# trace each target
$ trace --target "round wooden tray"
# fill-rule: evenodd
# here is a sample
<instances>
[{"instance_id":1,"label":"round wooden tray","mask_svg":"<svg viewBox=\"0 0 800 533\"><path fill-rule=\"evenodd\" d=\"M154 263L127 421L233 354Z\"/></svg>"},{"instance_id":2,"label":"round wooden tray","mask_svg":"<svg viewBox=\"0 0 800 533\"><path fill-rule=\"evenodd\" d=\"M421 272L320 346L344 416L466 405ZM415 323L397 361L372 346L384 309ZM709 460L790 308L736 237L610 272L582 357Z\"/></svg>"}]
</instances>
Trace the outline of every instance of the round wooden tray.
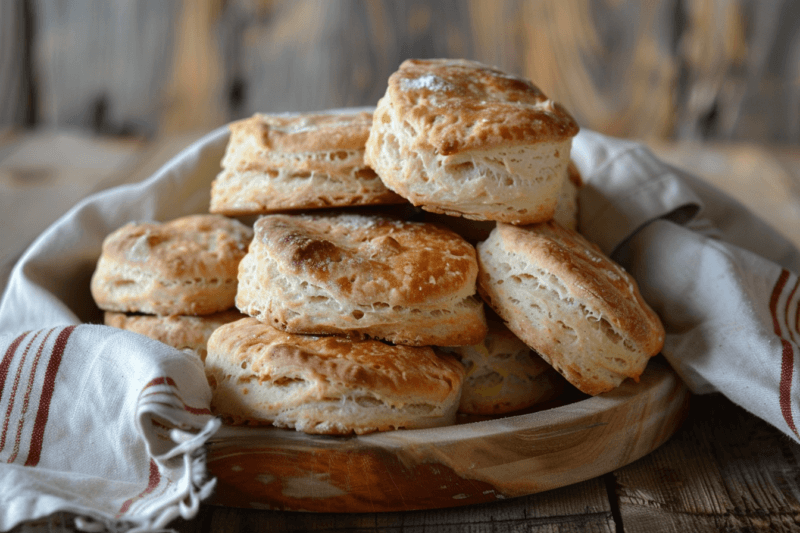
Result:
<instances>
[{"instance_id":1,"label":"round wooden tray","mask_svg":"<svg viewBox=\"0 0 800 533\"><path fill-rule=\"evenodd\" d=\"M395 431L355 437L312 436L285 429L224 427L207 446L209 469L217 478L217 488L209 503L234 507L323 512L381 512L453 507L536 493L590 479L618 468L644 456L666 441L680 425L688 408L689 391L660 356L650 361L638 384L629 379L614 391L535 413L433 429Z\"/></svg>"}]
</instances>

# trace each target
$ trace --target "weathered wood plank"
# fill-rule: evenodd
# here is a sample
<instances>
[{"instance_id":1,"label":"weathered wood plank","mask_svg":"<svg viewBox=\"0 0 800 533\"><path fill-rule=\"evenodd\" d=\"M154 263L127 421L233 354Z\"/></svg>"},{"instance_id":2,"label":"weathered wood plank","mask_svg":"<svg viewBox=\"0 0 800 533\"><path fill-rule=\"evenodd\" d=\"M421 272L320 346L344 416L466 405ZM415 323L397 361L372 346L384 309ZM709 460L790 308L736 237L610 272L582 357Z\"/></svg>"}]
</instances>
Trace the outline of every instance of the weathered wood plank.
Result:
<instances>
[{"instance_id":1,"label":"weathered wood plank","mask_svg":"<svg viewBox=\"0 0 800 533\"><path fill-rule=\"evenodd\" d=\"M159 134L166 135L175 132L208 131L228 121L229 94L226 89L225 67L222 62L218 28L223 7L223 0L197 0L190 2L182 2L174 23L175 43L172 51L171 66L168 71L169 83L165 87L163 114L159 117Z\"/></svg>"},{"instance_id":2,"label":"weathered wood plank","mask_svg":"<svg viewBox=\"0 0 800 533\"><path fill-rule=\"evenodd\" d=\"M800 531L800 446L788 440L776 429L733 404L720 395L693 397L692 412L684 427L665 445L648 456L615 472L617 492L624 530L631 533L658 531Z\"/></svg>"},{"instance_id":3,"label":"weathered wood plank","mask_svg":"<svg viewBox=\"0 0 800 533\"><path fill-rule=\"evenodd\" d=\"M565 105L585 127L619 136L645 137L649 135L664 136L670 133L674 116L672 87L677 75L677 66L669 40L673 31L671 2L601 2L586 0L564 3L549 0L545 2L525 2L521 18L526 22L526 75L537 81L543 89Z\"/></svg>"},{"instance_id":4,"label":"weathered wood plank","mask_svg":"<svg viewBox=\"0 0 800 533\"><path fill-rule=\"evenodd\" d=\"M646 2L604 2L600 0L524 2L519 20L524 20L526 63L525 73L563 102L586 127L619 136L644 138L663 137L687 139L726 139L795 142L800 138L798 95L800 70L799 5L795 2L710 1L702 0Z\"/></svg>"},{"instance_id":5,"label":"weathered wood plank","mask_svg":"<svg viewBox=\"0 0 800 533\"><path fill-rule=\"evenodd\" d=\"M403 59L410 57L471 56L473 48L469 33L463 30L469 26L467 5L455 0L442 0L433 4L420 1L406 2L341 0L333 1L304 0L274 4L264 10L245 2L231 2L222 19L240 29L226 32L238 38L223 44L226 48L223 57L238 57L239 67L229 74L241 85L242 101L238 114L244 116L259 111L307 111L346 106L374 105L385 90L387 79Z\"/></svg>"},{"instance_id":6,"label":"weathered wood plank","mask_svg":"<svg viewBox=\"0 0 800 533\"><path fill-rule=\"evenodd\" d=\"M524 0L499 0L488 2L481 0L471 0L469 6L470 26L468 30L472 33L474 45L474 59L518 75L526 75L525 67L526 47L526 22L520 18Z\"/></svg>"},{"instance_id":7,"label":"weathered wood plank","mask_svg":"<svg viewBox=\"0 0 800 533\"><path fill-rule=\"evenodd\" d=\"M434 530L443 533L455 533L491 530L498 533L525 531L538 533L561 532L581 532L614 533L615 525L602 477L572 486L531 496L493 503L452 509L395 513L364 513L360 514L302 513L246 509L237 509L204 505L196 518L191 521L178 521L170 525L182 533L191 533L203 531L227 532L242 531L376 531L398 533L415 533Z\"/></svg>"},{"instance_id":8,"label":"weathered wood plank","mask_svg":"<svg viewBox=\"0 0 800 533\"><path fill-rule=\"evenodd\" d=\"M95 139L86 134L49 132L11 136L0 153L0 292L2 292L13 265L32 241L52 223L82 198L103 187L104 182L124 172L129 165L134 165L142 144L132 140Z\"/></svg>"},{"instance_id":9,"label":"weathered wood plank","mask_svg":"<svg viewBox=\"0 0 800 533\"><path fill-rule=\"evenodd\" d=\"M477 59L529 77L570 110L584 127L620 136L642 138L726 139L796 142L800 139L800 52L800 4L787 0L771 2L704 0L661 0L657 2L586 0L409 1L305 0L290 2L271 0L146 1L130 3L30 0L35 39L32 63L19 59L21 25L6 22L19 19L21 0L3 3L3 23L0 80L17 76L9 87L18 87L19 62L35 74L38 108L25 113L38 115L44 125L76 126L106 133L147 133L210 129L221 123L260 111L308 111L352 105L374 105L383 93L387 78L404 58L444 56ZM20 106L5 103L4 115Z\"/></svg>"},{"instance_id":10,"label":"weathered wood plank","mask_svg":"<svg viewBox=\"0 0 800 533\"><path fill-rule=\"evenodd\" d=\"M729 92L734 94L730 100L736 104L728 109L722 105L718 106L720 118L719 129L707 132L704 138L748 140L759 141L763 143L788 143L797 144L800 140L800 47L800 3L789 0L770 2L747 1L739 0L740 25L745 29L744 57L741 63L727 67L729 71L720 89L720 102ZM715 17L709 21L709 26L727 23ZM706 36L710 41L715 36ZM718 1L715 5L726 3Z\"/></svg>"},{"instance_id":11,"label":"weathered wood plank","mask_svg":"<svg viewBox=\"0 0 800 533\"><path fill-rule=\"evenodd\" d=\"M39 117L42 124L51 127L75 126L107 134L153 134L164 110L163 90L169 78L171 53L179 5L177 1L146 0L139 2L102 2L83 0L56 3L44 0L36 0L33 5L36 25L35 70L38 82Z\"/></svg>"}]
</instances>

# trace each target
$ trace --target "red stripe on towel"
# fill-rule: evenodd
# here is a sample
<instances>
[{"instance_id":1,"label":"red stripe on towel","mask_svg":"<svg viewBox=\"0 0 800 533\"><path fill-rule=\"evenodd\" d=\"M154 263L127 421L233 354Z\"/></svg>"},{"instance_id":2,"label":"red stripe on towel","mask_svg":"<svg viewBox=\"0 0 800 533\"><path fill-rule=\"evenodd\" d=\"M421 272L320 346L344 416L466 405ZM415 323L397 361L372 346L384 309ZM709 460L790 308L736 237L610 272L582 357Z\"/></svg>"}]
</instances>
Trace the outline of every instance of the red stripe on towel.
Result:
<instances>
[{"instance_id":1,"label":"red stripe on towel","mask_svg":"<svg viewBox=\"0 0 800 533\"><path fill-rule=\"evenodd\" d=\"M800 437L794 422L793 418L791 402L791 394L794 360L794 352L792 344L785 339L781 339L783 348L782 355L781 373L779 389L779 401L782 414L787 424L794 434Z\"/></svg>"},{"instance_id":2,"label":"red stripe on towel","mask_svg":"<svg viewBox=\"0 0 800 533\"><path fill-rule=\"evenodd\" d=\"M136 496L125 501L122 505L115 518L119 518L127 512L134 502L153 492L159 484L161 480L160 473L157 465L153 459L150 459L148 485L143 491Z\"/></svg>"},{"instance_id":3,"label":"red stripe on towel","mask_svg":"<svg viewBox=\"0 0 800 533\"><path fill-rule=\"evenodd\" d=\"M10 365L19 346L24 338L29 332L25 332L16 338L9 346L0 365L0 400L2 400L5 382L6 381Z\"/></svg>"},{"instance_id":4,"label":"red stripe on towel","mask_svg":"<svg viewBox=\"0 0 800 533\"><path fill-rule=\"evenodd\" d=\"M782 293L790 274L787 270L783 269L773 289L770 299L770 304L769 304L771 315L773 322L773 328L776 335L781 336L780 324L778 319L777 306L781 293Z\"/></svg>"},{"instance_id":5,"label":"red stripe on towel","mask_svg":"<svg viewBox=\"0 0 800 533\"><path fill-rule=\"evenodd\" d=\"M2 432L0 435L0 450L1 452L4 448L6 440L8 427L16 398L16 394L21 378L22 373L27 356L33 343L43 330L40 330L35 333L27 344L19 362L9 397L9 403L3 425Z\"/></svg>"},{"instance_id":6,"label":"red stripe on towel","mask_svg":"<svg viewBox=\"0 0 800 533\"><path fill-rule=\"evenodd\" d=\"M49 362L45 373L43 386L33 430L29 454L24 466L36 466L39 462L43 444L45 429L49 415L50 405L55 387L55 379L62 360L67 343L76 326L68 326L61 331L55 341Z\"/></svg>"},{"instance_id":7,"label":"red stripe on towel","mask_svg":"<svg viewBox=\"0 0 800 533\"><path fill-rule=\"evenodd\" d=\"M153 386L165 384L178 388L176 383L171 377L165 376L167 377L163 377L155 378L148 383L143 387L143 390Z\"/></svg>"},{"instance_id":8,"label":"red stripe on towel","mask_svg":"<svg viewBox=\"0 0 800 533\"><path fill-rule=\"evenodd\" d=\"M794 326L790 320L790 316L791 303L800 283L800 276L796 280L794 285L787 298L785 307L784 312L784 321L786 325L788 334L790 340L796 344L797 340L795 337L796 324Z\"/></svg>"},{"instance_id":9,"label":"red stripe on towel","mask_svg":"<svg viewBox=\"0 0 800 533\"><path fill-rule=\"evenodd\" d=\"M47 333L45 337L40 344L33 362L24 398L20 417L18 423L17 432L12 453L7 462L12 463L15 461L20 449L22 434L26 418L25 416L28 410L30 402L30 398L33 390L37 369L45 346L50 336L56 328L52 328Z\"/></svg>"},{"instance_id":10,"label":"red stripe on towel","mask_svg":"<svg viewBox=\"0 0 800 533\"><path fill-rule=\"evenodd\" d=\"M773 322L774 332L781 340L782 345L781 368L779 386L779 404L782 416L787 424L794 434L799 436L793 417L791 401L791 395L794 361L794 349L792 344L781 335L780 323L778 319L777 304L788 280L790 273L784 269L781 273L773 289L770 299L770 310Z\"/></svg>"},{"instance_id":11,"label":"red stripe on towel","mask_svg":"<svg viewBox=\"0 0 800 533\"><path fill-rule=\"evenodd\" d=\"M174 387L177 391L179 389L175 381L171 377L167 376L165 377L155 378L148 383L143 387L142 392L147 389L153 386L165 384ZM184 409L191 414L198 415L208 415L212 414L209 408L198 408L187 405L179 394L175 394L176 398L180 401Z\"/></svg>"}]
</instances>

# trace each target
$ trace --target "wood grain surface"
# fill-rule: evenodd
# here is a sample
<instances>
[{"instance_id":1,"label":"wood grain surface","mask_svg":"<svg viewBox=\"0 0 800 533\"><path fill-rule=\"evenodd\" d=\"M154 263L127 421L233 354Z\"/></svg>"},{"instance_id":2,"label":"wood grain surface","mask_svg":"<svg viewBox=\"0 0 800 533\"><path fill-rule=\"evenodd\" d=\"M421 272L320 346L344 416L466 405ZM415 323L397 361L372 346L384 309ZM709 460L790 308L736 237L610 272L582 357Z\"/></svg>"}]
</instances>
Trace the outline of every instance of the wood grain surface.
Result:
<instances>
[{"instance_id":1,"label":"wood grain surface","mask_svg":"<svg viewBox=\"0 0 800 533\"><path fill-rule=\"evenodd\" d=\"M32 120L32 110L34 106L35 90L31 83L30 68L32 61L30 54L30 44L32 40L30 10L21 2L0 2L0 85L3 95L0 99L0 133L9 126L28 127Z\"/></svg>"},{"instance_id":2,"label":"wood grain surface","mask_svg":"<svg viewBox=\"0 0 800 533\"><path fill-rule=\"evenodd\" d=\"M385 89L386 79L404 59L414 57L463 57L479 60L530 78L575 115L581 126L617 136L649 139L744 140L771 143L798 143L800 132L800 3L790 0L659 0L648 2L629 0L371 0L178 0L105 3L82 0L8 0L0 4L0 86L6 88L0 111L0 129L36 126L76 127L97 133L146 136L208 129L258 111L307 111L346 106L374 105Z\"/></svg>"},{"instance_id":3,"label":"wood grain surface","mask_svg":"<svg viewBox=\"0 0 800 533\"><path fill-rule=\"evenodd\" d=\"M686 431L680 432L656 454L645 458L615 475L622 520L630 532L661 531L800 531L800 472L798 465L800 446L778 436L775 429L717 397L694 397L694 411Z\"/></svg>"},{"instance_id":4,"label":"wood grain surface","mask_svg":"<svg viewBox=\"0 0 800 533\"><path fill-rule=\"evenodd\" d=\"M647 456L604 476L566 487L532 495L466 507L409 512L367 513L311 513L231 508L203 504L197 519L171 524L181 533L216 531L359 531L405 533L428 531L558 532L697 532L742 531L756 533L800 531L800 446L787 440L779 431L741 409L720 395L692 396L692 408L683 424L669 441Z\"/></svg>"}]
</instances>

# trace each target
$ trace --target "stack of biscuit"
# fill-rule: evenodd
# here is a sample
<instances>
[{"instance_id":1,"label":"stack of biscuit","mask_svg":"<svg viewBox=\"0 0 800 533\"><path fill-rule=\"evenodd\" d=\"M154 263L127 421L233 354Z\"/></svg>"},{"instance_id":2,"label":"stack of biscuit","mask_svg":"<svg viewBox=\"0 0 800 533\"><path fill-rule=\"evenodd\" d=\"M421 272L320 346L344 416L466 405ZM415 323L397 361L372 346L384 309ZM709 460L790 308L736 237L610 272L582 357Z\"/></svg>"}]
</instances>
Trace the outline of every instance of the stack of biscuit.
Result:
<instances>
[{"instance_id":1,"label":"stack of biscuit","mask_svg":"<svg viewBox=\"0 0 800 533\"><path fill-rule=\"evenodd\" d=\"M638 379L649 358L659 352L665 335L658 318L642 299L632 278L577 232L577 194L581 178L570 159L571 143L579 128L572 117L527 80L466 60L408 60L393 74L374 112L272 116L259 114L231 125L231 135L220 173L212 184L210 212L219 217L255 216L252 242L239 259L234 303L245 317L220 326L208 338L205 363L214 412L232 424L270 424L309 433L344 434L454 424L457 412L480 415L504 415L555 397L567 382L588 395L611 390L628 377ZM413 216L391 215L398 204Z\"/></svg>"},{"instance_id":2,"label":"stack of biscuit","mask_svg":"<svg viewBox=\"0 0 800 533\"><path fill-rule=\"evenodd\" d=\"M387 186L424 210L496 223L476 247L479 266L478 290L482 298L514 334L582 392L594 395L614 389L627 377L637 380L649 359L661 350L665 334L659 319L642 298L632 277L576 232L574 195L580 180L570 162L571 143L579 128L572 117L530 82L467 60L408 60L390 78L385 96L377 104L365 157Z\"/></svg>"},{"instance_id":3,"label":"stack of biscuit","mask_svg":"<svg viewBox=\"0 0 800 533\"><path fill-rule=\"evenodd\" d=\"M389 190L363 158L372 123L371 113L279 116L257 115L234 124L221 170L211 187L211 211L227 215L257 215L252 244L239 266L236 306L250 318L219 329L210 337L206 371L213 391L213 410L232 424L270 424L312 433L342 434L449 425L455 422L464 379L462 363L435 347L481 342L487 333L483 305L476 291L478 269L475 249L459 235L441 226L385 215L393 204L408 204L403 197ZM374 214L376 205L382 206L383 214Z\"/></svg>"}]
</instances>

